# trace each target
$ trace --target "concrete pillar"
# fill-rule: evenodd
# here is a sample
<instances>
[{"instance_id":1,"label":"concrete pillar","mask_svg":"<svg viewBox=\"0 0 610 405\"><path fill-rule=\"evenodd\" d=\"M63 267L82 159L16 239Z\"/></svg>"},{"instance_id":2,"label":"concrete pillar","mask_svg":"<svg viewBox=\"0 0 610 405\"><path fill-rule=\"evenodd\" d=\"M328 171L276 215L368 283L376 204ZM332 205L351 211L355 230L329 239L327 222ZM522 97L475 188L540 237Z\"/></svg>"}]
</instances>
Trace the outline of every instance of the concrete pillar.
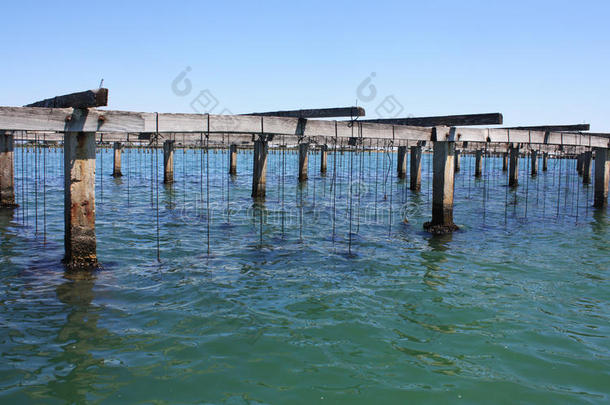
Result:
<instances>
[{"instance_id":1,"label":"concrete pillar","mask_svg":"<svg viewBox=\"0 0 610 405\"><path fill-rule=\"evenodd\" d=\"M120 177L122 176L121 167L121 162L122 144L119 142L114 142L114 159L113 172L112 176L115 177Z\"/></svg>"},{"instance_id":2,"label":"concrete pillar","mask_svg":"<svg viewBox=\"0 0 610 405\"><path fill-rule=\"evenodd\" d=\"M237 145L235 144L231 144L230 147L230 159L229 174L233 176L237 175Z\"/></svg>"},{"instance_id":3,"label":"concrete pillar","mask_svg":"<svg viewBox=\"0 0 610 405\"><path fill-rule=\"evenodd\" d=\"M406 178L407 153L407 146L399 146L398 148L397 171L397 176L402 179Z\"/></svg>"},{"instance_id":4,"label":"concrete pillar","mask_svg":"<svg viewBox=\"0 0 610 405\"><path fill-rule=\"evenodd\" d=\"M309 143L299 143L299 182L306 181L308 178L308 153Z\"/></svg>"},{"instance_id":5,"label":"concrete pillar","mask_svg":"<svg viewBox=\"0 0 610 405\"><path fill-rule=\"evenodd\" d=\"M455 151L454 160L454 171L457 172L455 173L460 172L460 151L456 149Z\"/></svg>"},{"instance_id":6,"label":"concrete pillar","mask_svg":"<svg viewBox=\"0 0 610 405\"><path fill-rule=\"evenodd\" d=\"M531 175L533 176L537 176L538 172L538 151L536 150L532 150L531 153Z\"/></svg>"},{"instance_id":7,"label":"concrete pillar","mask_svg":"<svg viewBox=\"0 0 610 405\"><path fill-rule=\"evenodd\" d=\"M502 169L503 171L507 171L508 169L508 152L504 152L502 158L503 164Z\"/></svg>"},{"instance_id":8,"label":"concrete pillar","mask_svg":"<svg viewBox=\"0 0 610 405\"><path fill-rule=\"evenodd\" d=\"M483 150L479 149L475 151L475 177L477 177L477 178L482 176L482 154Z\"/></svg>"},{"instance_id":9,"label":"concrete pillar","mask_svg":"<svg viewBox=\"0 0 610 405\"><path fill-rule=\"evenodd\" d=\"M164 168L164 184L170 184L174 182L174 140L165 140L163 146Z\"/></svg>"},{"instance_id":10,"label":"concrete pillar","mask_svg":"<svg viewBox=\"0 0 610 405\"><path fill-rule=\"evenodd\" d=\"M582 169L583 184L590 184L591 182L591 170L592 152L590 151L586 151L588 152L583 153L581 158L582 162L581 164L582 166L581 171Z\"/></svg>"},{"instance_id":11,"label":"concrete pillar","mask_svg":"<svg viewBox=\"0 0 610 405\"><path fill-rule=\"evenodd\" d=\"M543 166L542 170L545 171L549 170L548 169L548 152L544 152L543 155Z\"/></svg>"},{"instance_id":12,"label":"concrete pillar","mask_svg":"<svg viewBox=\"0 0 610 405\"><path fill-rule=\"evenodd\" d=\"M65 233L65 253L64 262L69 270L77 270L90 269L97 266L95 224L95 164L96 160L95 132L66 132L64 138L64 211Z\"/></svg>"},{"instance_id":13,"label":"concrete pillar","mask_svg":"<svg viewBox=\"0 0 610 405\"><path fill-rule=\"evenodd\" d=\"M12 133L6 132L0 132L0 208L5 208L16 207L14 185L14 138Z\"/></svg>"},{"instance_id":14,"label":"concrete pillar","mask_svg":"<svg viewBox=\"0 0 610 405\"><path fill-rule=\"evenodd\" d=\"M517 146L511 145L510 150L510 156L509 179L509 187L518 187L518 171L519 147Z\"/></svg>"},{"instance_id":15,"label":"concrete pillar","mask_svg":"<svg viewBox=\"0 0 610 405\"><path fill-rule=\"evenodd\" d=\"M327 153L328 149L327 145L321 145L320 158L320 170L321 174L326 174L327 170Z\"/></svg>"},{"instance_id":16,"label":"concrete pillar","mask_svg":"<svg viewBox=\"0 0 610 405\"><path fill-rule=\"evenodd\" d=\"M608 191L610 176L610 156L608 148L595 148L595 176L594 207L601 208L607 206L608 200Z\"/></svg>"},{"instance_id":17,"label":"concrete pillar","mask_svg":"<svg viewBox=\"0 0 610 405\"><path fill-rule=\"evenodd\" d=\"M414 191L420 191L421 187L421 169L422 147L420 146L411 146L410 149L410 189Z\"/></svg>"},{"instance_id":18,"label":"concrete pillar","mask_svg":"<svg viewBox=\"0 0 610 405\"><path fill-rule=\"evenodd\" d=\"M424 229L434 234L441 234L453 232L459 228L453 223L454 174L455 142L443 141L434 142L433 171L433 190L432 221L424 223Z\"/></svg>"},{"instance_id":19,"label":"concrete pillar","mask_svg":"<svg viewBox=\"0 0 610 405\"><path fill-rule=\"evenodd\" d=\"M264 199L266 192L266 175L267 165L268 143L262 140L256 140L254 143L253 175L252 188L252 192L251 196L255 199Z\"/></svg>"}]
</instances>

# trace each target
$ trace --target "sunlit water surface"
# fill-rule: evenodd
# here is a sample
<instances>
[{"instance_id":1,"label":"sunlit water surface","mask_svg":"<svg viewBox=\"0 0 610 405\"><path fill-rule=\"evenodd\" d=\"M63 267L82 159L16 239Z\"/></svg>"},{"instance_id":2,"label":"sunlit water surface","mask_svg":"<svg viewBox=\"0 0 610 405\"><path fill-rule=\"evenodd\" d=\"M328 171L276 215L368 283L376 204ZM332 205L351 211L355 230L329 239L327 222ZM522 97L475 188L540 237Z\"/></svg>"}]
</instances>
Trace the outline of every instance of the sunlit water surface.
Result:
<instances>
[{"instance_id":1,"label":"sunlit water surface","mask_svg":"<svg viewBox=\"0 0 610 405\"><path fill-rule=\"evenodd\" d=\"M396 154L329 154L327 176L319 176L319 156L310 154L310 179L302 188L297 186L297 155L270 153L264 218L250 198L252 153L239 153L237 178L227 177L227 153L176 152L174 187L151 187L162 182L163 172L151 173L152 154L126 150L123 156L123 179L111 178L112 151L98 152L96 193L98 257L103 267L89 280L68 279L60 263L63 255L63 187L61 150L37 154L16 148L16 176L19 210L0 212L0 403L5 404L44 403L269 403L533 403L544 404L605 403L610 402L610 282L610 218L607 211L592 210L593 187L583 187L572 160L550 161L549 171L530 178L526 159L521 159L520 188L508 190L500 159L486 159L483 178L474 180L472 158L463 158L455 189L455 221L462 230L447 237L432 237L421 230L431 213L430 155L423 155L421 193L413 193L395 175Z\"/></svg>"}]
</instances>

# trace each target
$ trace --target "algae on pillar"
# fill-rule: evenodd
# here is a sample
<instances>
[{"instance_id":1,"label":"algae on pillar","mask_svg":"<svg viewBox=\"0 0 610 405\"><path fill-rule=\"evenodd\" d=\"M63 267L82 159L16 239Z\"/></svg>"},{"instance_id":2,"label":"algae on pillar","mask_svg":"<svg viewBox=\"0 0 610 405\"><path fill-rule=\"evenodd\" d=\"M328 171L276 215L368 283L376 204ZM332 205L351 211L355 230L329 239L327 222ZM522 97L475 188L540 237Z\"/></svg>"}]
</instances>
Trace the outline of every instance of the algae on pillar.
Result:
<instances>
[{"instance_id":1,"label":"algae on pillar","mask_svg":"<svg viewBox=\"0 0 610 405\"><path fill-rule=\"evenodd\" d=\"M254 142L253 167L252 193L251 196L255 199L264 199L266 194L266 177L267 165L268 143L267 141L259 139Z\"/></svg>"},{"instance_id":2,"label":"algae on pillar","mask_svg":"<svg viewBox=\"0 0 610 405\"><path fill-rule=\"evenodd\" d=\"M519 147L511 144L510 149L510 156L509 179L509 187L518 187L518 173L519 169L518 165L519 153Z\"/></svg>"},{"instance_id":3,"label":"algae on pillar","mask_svg":"<svg viewBox=\"0 0 610 405\"><path fill-rule=\"evenodd\" d=\"M321 145L320 154L320 170L321 174L326 174L327 170L327 154L328 148L326 144L322 144L324 145Z\"/></svg>"},{"instance_id":4,"label":"algae on pillar","mask_svg":"<svg viewBox=\"0 0 610 405\"><path fill-rule=\"evenodd\" d=\"M96 160L95 132L66 132L64 138L64 209L65 231L65 253L64 262L69 270L84 270L94 268L97 264L95 225L95 166Z\"/></svg>"},{"instance_id":5,"label":"algae on pillar","mask_svg":"<svg viewBox=\"0 0 610 405\"><path fill-rule=\"evenodd\" d=\"M398 146L397 172L398 179L399 178L403 179L406 177L407 151L407 146Z\"/></svg>"},{"instance_id":6,"label":"algae on pillar","mask_svg":"<svg viewBox=\"0 0 610 405\"><path fill-rule=\"evenodd\" d=\"M581 169L583 180L583 184L590 184L591 182L591 170L592 152L590 151L586 151L588 152L583 153L581 159Z\"/></svg>"},{"instance_id":7,"label":"algae on pillar","mask_svg":"<svg viewBox=\"0 0 610 405\"><path fill-rule=\"evenodd\" d=\"M308 153L309 143L300 143L299 146L299 182L306 181L308 178Z\"/></svg>"},{"instance_id":8,"label":"algae on pillar","mask_svg":"<svg viewBox=\"0 0 610 405\"><path fill-rule=\"evenodd\" d=\"M9 208L18 206L15 202L14 179L14 138L12 133L2 131L0 134L0 208Z\"/></svg>"},{"instance_id":9,"label":"algae on pillar","mask_svg":"<svg viewBox=\"0 0 610 405\"><path fill-rule=\"evenodd\" d=\"M122 144L119 142L114 142L113 148L114 150L114 157L113 172L112 176L115 177L120 177L122 176L121 167L121 162Z\"/></svg>"},{"instance_id":10,"label":"algae on pillar","mask_svg":"<svg viewBox=\"0 0 610 405\"><path fill-rule=\"evenodd\" d=\"M438 141L434 143L433 168L433 190L432 221L424 223L424 229L434 234L441 234L450 233L459 229L453 222L454 177L455 142L451 141Z\"/></svg>"},{"instance_id":11,"label":"algae on pillar","mask_svg":"<svg viewBox=\"0 0 610 405\"><path fill-rule=\"evenodd\" d=\"M231 144L230 147L230 161L229 174L233 176L237 175L237 145L235 144Z\"/></svg>"},{"instance_id":12,"label":"algae on pillar","mask_svg":"<svg viewBox=\"0 0 610 405\"><path fill-rule=\"evenodd\" d=\"M410 157L410 189L414 191L420 191L421 187L421 169L422 147L420 146L411 146L410 149L411 156Z\"/></svg>"},{"instance_id":13,"label":"algae on pillar","mask_svg":"<svg viewBox=\"0 0 610 405\"><path fill-rule=\"evenodd\" d=\"M480 149L477 149L475 153L475 177L479 178L480 177L482 176L482 152L484 152Z\"/></svg>"},{"instance_id":14,"label":"algae on pillar","mask_svg":"<svg viewBox=\"0 0 610 405\"><path fill-rule=\"evenodd\" d=\"M531 176L536 176L538 173L538 151L536 150L532 150L531 153Z\"/></svg>"},{"instance_id":15,"label":"algae on pillar","mask_svg":"<svg viewBox=\"0 0 610 405\"><path fill-rule=\"evenodd\" d=\"M595 174L594 207L599 208L607 207L608 202L608 191L610 176L610 158L609 149L605 148L595 148Z\"/></svg>"},{"instance_id":16,"label":"algae on pillar","mask_svg":"<svg viewBox=\"0 0 610 405\"><path fill-rule=\"evenodd\" d=\"M174 140L166 140L163 145L164 167L164 184L170 184L174 182Z\"/></svg>"}]
</instances>

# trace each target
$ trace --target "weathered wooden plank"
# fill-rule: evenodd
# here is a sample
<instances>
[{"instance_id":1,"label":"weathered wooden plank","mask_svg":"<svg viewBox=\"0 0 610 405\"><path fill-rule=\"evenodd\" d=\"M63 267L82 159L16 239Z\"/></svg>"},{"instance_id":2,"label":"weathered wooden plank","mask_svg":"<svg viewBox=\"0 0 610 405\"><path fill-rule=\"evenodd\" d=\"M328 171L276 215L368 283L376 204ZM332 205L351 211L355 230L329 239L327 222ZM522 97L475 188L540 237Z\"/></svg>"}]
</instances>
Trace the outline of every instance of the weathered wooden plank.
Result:
<instances>
[{"instance_id":1,"label":"weathered wooden plank","mask_svg":"<svg viewBox=\"0 0 610 405\"><path fill-rule=\"evenodd\" d=\"M590 124L574 124L570 125L553 125L531 126L527 126L509 127L505 129L518 130L548 131L560 132L567 131L588 131L590 128Z\"/></svg>"},{"instance_id":2,"label":"weathered wooden plank","mask_svg":"<svg viewBox=\"0 0 610 405\"><path fill-rule=\"evenodd\" d=\"M190 134L189 138L200 139L203 133L216 134L215 138L221 139L235 135L267 133L265 134L284 135L288 139L295 137L325 139L358 137L399 141L431 141L433 133L441 134L437 141L451 140L458 141L504 143L535 143L555 145L578 145L594 147L608 147L610 138L588 134L553 132L545 133L541 131L480 128L421 127L364 122L317 120L281 117L191 114L169 114L88 109L23 107L0 107L0 130L72 132L89 132L122 134L123 138L114 135L111 140L124 141L129 135L133 141L139 133L161 133L161 139L166 139L172 133Z\"/></svg>"},{"instance_id":3,"label":"weathered wooden plank","mask_svg":"<svg viewBox=\"0 0 610 405\"><path fill-rule=\"evenodd\" d=\"M24 107L64 108L85 108L107 106L108 104L108 89L104 88L98 88L100 89L90 90L58 96L33 103L27 105Z\"/></svg>"},{"instance_id":4,"label":"weathered wooden plank","mask_svg":"<svg viewBox=\"0 0 610 405\"><path fill-rule=\"evenodd\" d=\"M291 117L296 118L322 118L345 117L356 117L365 116L365 111L363 107L350 107L329 108L313 109L290 110L284 111L264 112L244 114L244 115L257 116Z\"/></svg>"},{"instance_id":5,"label":"weathered wooden plank","mask_svg":"<svg viewBox=\"0 0 610 405\"><path fill-rule=\"evenodd\" d=\"M486 113L482 114L451 115L445 116L419 117L384 119L379 119L363 120L363 122L382 123L396 125L402 125L426 127L439 126L459 126L482 125L489 125L502 124L503 120L502 114L498 113Z\"/></svg>"}]
</instances>

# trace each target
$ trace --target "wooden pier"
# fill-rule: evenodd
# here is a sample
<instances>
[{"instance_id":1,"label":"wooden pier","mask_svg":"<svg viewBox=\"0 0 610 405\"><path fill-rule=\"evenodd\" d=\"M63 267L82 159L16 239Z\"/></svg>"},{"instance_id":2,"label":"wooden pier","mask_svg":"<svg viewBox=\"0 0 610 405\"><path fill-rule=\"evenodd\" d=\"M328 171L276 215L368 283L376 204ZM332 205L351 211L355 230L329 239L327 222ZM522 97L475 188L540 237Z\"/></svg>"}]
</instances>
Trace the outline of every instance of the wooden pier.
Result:
<instances>
[{"instance_id":1,"label":"wooden pier","mask_svg":"<svg viewBox=\"0 0 610 405\"><path fill-rule=\"evenodd\" d=\"M298 170L295 181L307 183L309 154L319 152L321 174L327 172L327 154L330 149L345 151L344 145L363 145L369 140L369 149L374 149L372 141L382 142L391 153L397 152L396 177L406 178L409 163L409 189L415 192L422 191L421 162L424 147L432 147L433 153L432 209L430 222L425 223L425 229L437 235L458 230L453 218L455 173L460 171L460 156L473 155L475 159L475 178L481 178L485 159L492 154L502 156L503 170L508 171L507 187L519 187L519 158L529 158L530 176L538 176L538 159L542 156L542 170L547 171L549 157L579 156L578 170L582 172L584 185L591 182L591 168L594 168L594 207L607 207L610 172L610 135L582 132L589 129L588 125L493 128L479 126L501 124L504 118L499 113L433 117L362 120L366 112L362 108L350 107L268 112L245 115L177 114L103 110L96 108L107 104L108 92L105 88L43 100L25 107L0 107L0 207L15 207L14 176L14 141L16 137L22 142L40 142L40 135L44 133L45 145L63 144L64 158L65 262L69 269L89 269L97 264L95 225L95 173L96 145L102 142L113 143L114 157L112 175L117 178L123 175L121 168L121 153L125 142L163 149L164 184L174 183L174 148L224 148L230 150L229 175L238 176L238 152L241 147L253 149L252 199L262 203L266 197L267 157L270 150L293 145L298 149ZM349 116L349 120L319 119Z\"/></svg>"}]
</instances>

